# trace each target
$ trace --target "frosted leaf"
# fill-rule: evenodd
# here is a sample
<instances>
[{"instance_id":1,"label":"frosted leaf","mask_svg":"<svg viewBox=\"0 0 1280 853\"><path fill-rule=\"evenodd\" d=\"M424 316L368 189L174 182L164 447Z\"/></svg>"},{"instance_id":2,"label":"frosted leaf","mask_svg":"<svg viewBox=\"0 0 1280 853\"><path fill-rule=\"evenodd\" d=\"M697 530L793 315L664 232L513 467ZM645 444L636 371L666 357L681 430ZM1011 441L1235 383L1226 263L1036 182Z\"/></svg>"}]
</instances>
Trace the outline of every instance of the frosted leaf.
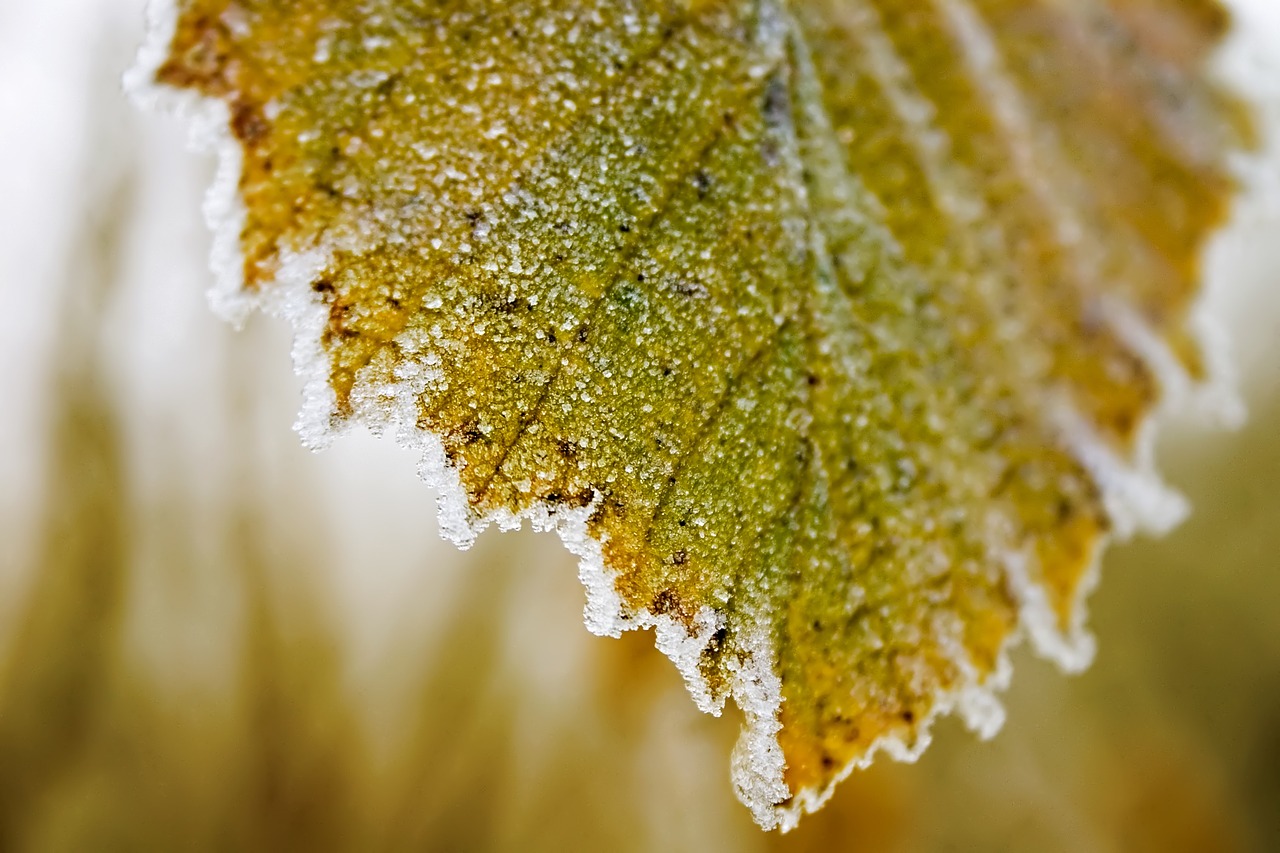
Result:
<instances>
[{"instance_id":1,"label":"frosted leaf","mask_svg":"<svg viewBox=\"0 0 1280 853\"><path fill-rule=\"evenodd\" d=\"M556 529L581 560L589 628L604 635L650 626L705 711L735 700L748 721L733 763L737 790L762 825L788 827L880 748L904 759L919 754L935 715L955 708L984 735L995 731L1009 643L1023 633L1071 667L1088 662L1082 598L1108 535L1168 525L1183 508L1151 473L1144 425L1165 384L1210 381L1191 321L1202 243L1224 217L1233 186L1225 160L1252 140L1249 120L1204 70L1228 20L1212 0L691 0L185 1L157 13L156 38L138 72L168 92L196 93L225 128L223 192L210 209L222 225L223 306L265 306L295 322L299 367L309 379L302 434L316 446L353 421L392 431L423 449L425 477L442 490L441 525L464 546L487 524Z\"/></svg>"}]
</instances>

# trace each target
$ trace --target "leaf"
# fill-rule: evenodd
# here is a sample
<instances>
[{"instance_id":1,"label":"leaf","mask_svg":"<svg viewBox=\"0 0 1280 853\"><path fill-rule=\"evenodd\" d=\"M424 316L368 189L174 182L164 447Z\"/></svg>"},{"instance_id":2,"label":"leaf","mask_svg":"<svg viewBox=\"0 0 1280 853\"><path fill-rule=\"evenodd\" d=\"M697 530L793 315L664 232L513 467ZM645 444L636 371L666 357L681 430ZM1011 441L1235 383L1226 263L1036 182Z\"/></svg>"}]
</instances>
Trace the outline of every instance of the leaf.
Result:
<instances>
[{"instance_id":1,"label":"leaf","mask_svg":"<svg viewBox=\"0 0 1280 853\"><path fill-rule=\"evenodd\" d=\"M995 730L1009 645L1022 634L1072 668L1088 662L1082 599L1108 537L1172 524L1182 506L1150 472L1144 422L1166 391L1212 377L1192 328L1201 246L1224 217L1233 187L1225 158L1252 137L1247 115L1208 79L1207 60L1229 22L1213 0L807 0L316 2L181 0L140 67L166 88L200 94L226 128L222 251L238 255L222 296L236 311L259 304L295 320L300 368L310 379L301 429L314 446L353 422L391 430L424 449L426 476L443 489L442 526L462 546L489 523L555 528L581 558L589 627L602 635L651 626L702 709L716 713L731 696L747 720L733 766L738 793L762 825L790 827L878 749L909 758L924 748L934 716L956 708L984 734Z\"/></svg>"}]
</instances>

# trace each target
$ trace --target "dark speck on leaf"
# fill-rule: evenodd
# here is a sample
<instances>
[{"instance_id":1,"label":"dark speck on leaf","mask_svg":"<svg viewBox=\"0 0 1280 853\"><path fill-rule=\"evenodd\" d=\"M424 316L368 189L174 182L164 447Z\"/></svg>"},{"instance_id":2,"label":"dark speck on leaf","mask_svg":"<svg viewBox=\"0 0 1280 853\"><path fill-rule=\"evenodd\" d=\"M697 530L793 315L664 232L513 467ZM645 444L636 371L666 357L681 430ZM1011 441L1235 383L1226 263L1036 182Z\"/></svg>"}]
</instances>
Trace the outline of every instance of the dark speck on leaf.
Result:
<instances>
[{"instance_id":1,"label":"dark speck on leaf","mask_svg":"<svg viewBox=\"0 0 1280 853\"><path fill-rule=\"evenodd\" d=\"M711 184L710 176L704 170L698 170L694 176L694 183L699 200L705 199L710 190Z\"/></svg>"},{"instance_id":2,"label":"dark speck on leaf","mask_svg":"<svg viewBox=\"0 0 1280 853\"><path fill-rule=\"evenodd\" d=\"M267 122L255 107L247 105L241 105L236 108L232 117L232 129L237 138L249 144L255 144L265 137L269 129Z\"/></svg>"},{"instance_id":3,"label":"dark speck on leaf","mask_svg":"<svg viewBox=\"0 0 1280 853\"><path fill-rule=\"evenodd\" d=\"M677 593L671 589L664 589L655 596L652 603L652 608L653 612L660 615L680 612L681 606L681 602Z\"/></svg>"}]
</instances>

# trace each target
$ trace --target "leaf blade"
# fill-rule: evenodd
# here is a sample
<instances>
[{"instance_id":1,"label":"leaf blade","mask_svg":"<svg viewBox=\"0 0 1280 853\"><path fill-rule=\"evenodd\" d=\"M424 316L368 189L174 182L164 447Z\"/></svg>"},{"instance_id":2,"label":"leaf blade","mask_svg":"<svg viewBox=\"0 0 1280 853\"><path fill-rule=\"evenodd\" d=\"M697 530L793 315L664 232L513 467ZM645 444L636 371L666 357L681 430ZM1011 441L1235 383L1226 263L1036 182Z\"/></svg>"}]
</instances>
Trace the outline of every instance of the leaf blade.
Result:
<instances>
[{"instance_id":1,"label":"leaf blade","mask_svg":"<svg viewBox=\"0 0 1280 853\"><path fill-rule=\"evenodd\" d=\"M1231 143L1249 138L1240 110L1206 81L1202 61L1226 23L1211 2L1014 3L998 0L627 3L243 3L185 0L158 81L224 101L242 156L244 287L249 294L296 288L328 366L327 424L394 422L433 446L466 529L530 516L565 532L585 556L591 625L605 632L652 626L705 710L732 696L748 713L738 790L763 825L789 825L824 799L837 779L882 747L907 755L924 745L932 716L960 704L981 717L1010 639L1022 627L1064 657L1087 655L1081 600L1101 545L1120 518L1119 461L1140 462L1140 428L1161 391L1141 348L1153 341L1195 377L1204 370L1187 325L1202 240L1224 216L1232 184L1223 162ZM314 276L288 273L295 257L319 258Z\"/></svg>"}]
</instances>

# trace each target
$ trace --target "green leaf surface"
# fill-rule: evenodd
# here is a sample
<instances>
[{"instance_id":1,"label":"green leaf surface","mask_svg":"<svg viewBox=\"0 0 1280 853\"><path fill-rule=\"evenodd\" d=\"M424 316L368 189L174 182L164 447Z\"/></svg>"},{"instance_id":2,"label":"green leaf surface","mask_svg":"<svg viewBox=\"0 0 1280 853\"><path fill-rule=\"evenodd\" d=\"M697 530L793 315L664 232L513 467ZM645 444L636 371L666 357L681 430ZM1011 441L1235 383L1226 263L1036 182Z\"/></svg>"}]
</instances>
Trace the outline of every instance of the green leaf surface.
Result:
<instances>
[{"instance_id":1,"label":"green leaf surface","mask_svg":"<svg viewBox=\"0 0 1280 853\"><path fill-rule=\"evenodd\" d=\"M142 68L166 90L198 95L225 134L223 196L224 305L273 309L296 322L299 366L309 378L303 437L317 445L352 422L390 430L424 449L426 476L443 489L442 525L462 545L489 523L556 528L581 558L589 627L604 635L651 626L702 708L716 713L731 697L747 720L733 767L738 792L762 825L789 827L880 748L902 758L917 754L937 713L957 709L983 733L995 730L1008 645L1023 634L1070 667L1088 663L1082 604L1100 548L1112 534L1168 526L1182 509L1149 470L1146 418L1173 385L1212 378L1192 326L1202 244L1225 216L1233 185L1225 159L1252 137L1246 115L1210 81L1206 63L1229 22L1213 0L581 0L181 0L157 21L157 41Z\"/></svg>"}]
</instances>

